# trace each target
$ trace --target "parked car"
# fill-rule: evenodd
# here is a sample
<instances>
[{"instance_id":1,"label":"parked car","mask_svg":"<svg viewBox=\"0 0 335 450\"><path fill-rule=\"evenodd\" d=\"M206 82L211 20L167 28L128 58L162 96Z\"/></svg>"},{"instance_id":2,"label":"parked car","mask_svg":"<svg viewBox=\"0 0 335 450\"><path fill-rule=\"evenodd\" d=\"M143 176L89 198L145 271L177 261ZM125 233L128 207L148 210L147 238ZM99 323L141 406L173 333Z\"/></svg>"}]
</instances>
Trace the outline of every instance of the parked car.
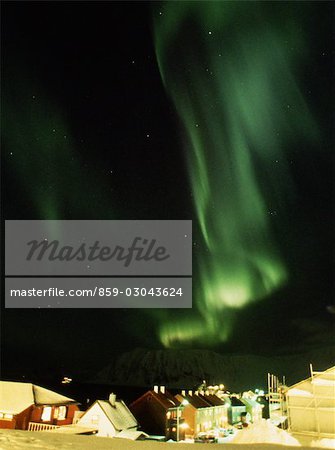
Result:
<instances>
[{"instance_id":1,"label":"parked car","mask_svg":"<svg viewBox=\"0 0 335 450\"><path fill-rule=\"evenodd\" d=\"M200 432L196 438L195 437L194 443L217 443L217 438L215 434L211 432Z\"/></svg>"}]
</instances>

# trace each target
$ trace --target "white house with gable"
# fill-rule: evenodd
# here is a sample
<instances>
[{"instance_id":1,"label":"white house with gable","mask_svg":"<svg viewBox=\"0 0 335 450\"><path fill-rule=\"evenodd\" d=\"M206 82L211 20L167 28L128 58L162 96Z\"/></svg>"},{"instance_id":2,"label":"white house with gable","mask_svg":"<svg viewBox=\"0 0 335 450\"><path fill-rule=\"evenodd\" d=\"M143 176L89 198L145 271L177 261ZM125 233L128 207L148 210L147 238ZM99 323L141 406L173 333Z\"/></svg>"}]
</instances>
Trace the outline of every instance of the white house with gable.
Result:
<instances>
[{"instance_id":1,"label":"white house with gable","mask_svg":"<svg viewBox=\"0 0 335 450\"><path fill-rule=\"evenodd\" d=\"M115 394L111 394L108 400L96 400L86 412L82 415L77 424L78 426L96 428L97 430L97 436L104 437L122 437L126 434L128 437L133 435L135 440L140 436L137 430L138 424L135 418L122 400L116 400Z\"/></svg>"}]
</instances>

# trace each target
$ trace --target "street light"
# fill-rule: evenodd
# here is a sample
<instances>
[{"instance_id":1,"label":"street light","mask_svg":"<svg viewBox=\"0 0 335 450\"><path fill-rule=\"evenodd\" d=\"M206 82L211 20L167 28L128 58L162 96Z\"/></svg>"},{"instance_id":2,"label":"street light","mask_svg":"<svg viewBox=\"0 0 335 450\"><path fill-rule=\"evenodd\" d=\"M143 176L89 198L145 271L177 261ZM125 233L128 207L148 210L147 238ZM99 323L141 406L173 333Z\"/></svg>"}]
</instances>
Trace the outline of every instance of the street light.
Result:
<instances>
[{"instance_id":1,"label":"street light","mask_svg":"<svg viewBox=\"0 0 335 450\"><path fill-rule=\"evenodd\" d=\"M179 442L179 413L182 407L184 407L189 404L188 400L184 399L181 403L177 408L177 442Z\"/></svg>"}]
</instances>

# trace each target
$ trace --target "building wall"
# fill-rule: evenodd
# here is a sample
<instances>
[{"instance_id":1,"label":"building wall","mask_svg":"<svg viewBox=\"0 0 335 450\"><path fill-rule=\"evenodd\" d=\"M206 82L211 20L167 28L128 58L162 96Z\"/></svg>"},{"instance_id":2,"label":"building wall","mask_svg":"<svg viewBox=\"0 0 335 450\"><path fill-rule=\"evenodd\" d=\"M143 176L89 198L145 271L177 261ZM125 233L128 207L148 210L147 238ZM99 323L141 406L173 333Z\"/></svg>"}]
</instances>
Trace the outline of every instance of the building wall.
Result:
<instances>
[{"instance_id":1,"label":"building wall","mask_svg":"<svg viewBox=\"0 0 335 450\"><path fill-rule=\"evenodd\" d=\"M78 411L79 409L77 405L69 405L65 407L67 407L67 411L66 418L63 420L59 420L54 417L55 416L55 412L56 406L52 406L51 417L49 421L44 421L41 419L43 411L44 406L33 406L32 409L30 416L30 422L44 423L48 424L59 425L68 425L73 423L73 419L75 411Z\"/></svg>"},{"instance_id":2,"label":"building wall","mask_svg":"<svg viewBox=\"0 0 335 450\"><path fill-rule=\"evenodd\" d=\"M76 405L68 405L67 410L67 414L65 419L63 420L57 420L53 422L57 425L68 425L73 423L74 416L76 411L79 411L79 407Z\"/></svg>"},{"instance_id":3,"label":"building wall","mask_svg":"<svg viewBox=\"0 0 335 450\"><path fill-rule=\"evenodd\" d=\"M197 410L196 419L196 423L195 430L196 428L196 433L207 431L211 429L215 426L215 415L214 408L216 407L210 407L206 408L200 408Z\"/></svg>"},{"instance_id":4,"label":"building wall","mask_svg":"<svg viewBox=\"0 0 335 450\"><path fill-rule=\"evenodd\" d=\"M185 406L183 413L184 421L188 426L189 427L185 429L185 436L188 437L194 437L196 430L196 411L197 411L195 407L189 404Z\"/></svg>"},{"instance_id":5,"label":"building wall","mask_svg":"<svg viewBox=\"0 0 335 450\"><path fill-rule=\"evenodd\" d=\"M78 421L78 425L82 426L86 426L90 428L97 428L98 432L95 436L106 437L114 437L117 433L114 427L98 403L96 403L91 406Z\"/></svg>"},{"instance_id":6,"label":"building wall","mask_svg":"<svg viewBox=\"0 0 335 450\"><path fill-rule=\"evenodd\" d=\"M222 406L218 406L214 407L213 421L215 426L217 427L221 427L222 428L227 426L228 422L227 408L223 405Z\"/></svg>"},{"instance_id":7,"label":"building wall","mask_svg":"<svg viewBox=\"0 0 335 450\"><path fill-rule=\"evenodd\" d=\"M13 419L0 419L0 428L9 429L17 429L26 430L28 427L29 422L32 409L32 407L28 407L27 409L18 414L13 416Z\"/></svg>"},{"instance_id":8,"label":"building wall","mask_svg":"<svg viewBox=\"0 0 335 450\"><path fill-rule=\"evenodd\" d=\"M173 439L171 440L177 441L184 440L186 435L185 429L183 426L184 422L184 418L180 416L178 421L175 416L173 419L171 419L167 420L166 429L165 435L167 440ZM179 425L179 433L178 430L178 423Z\"/></svg>"},{"instance_id":9,"label":"building wall","mask_svg":"<svg viewBox=\"0 0 335 450\"><path fill-rule=\"evenodd\" d=\"M166 411L164 407L151 395L147 395L139 399L130 405L129 408L139 423L142 430L149 434L152 434L165 436L166 426Z\"/></svg>"},{"instance_id":10,"label":"building wall","mask_svg":"<svg viewBox=\"0 0 335 450\"><path fill-rule=\"evenodd\" d=\"M334 396L335 384L333 377L331 377L331 372L327 371L313 379L304 380L288 390L286 396L290 431L298 433L304 433L313 434L316 436L321 435L325 437L335 436L335 400Z\"/></svg>"},{"instance_id":11,"label":"building wall","mask_svg":"<svg viewBox=\"0 0 335 450\"><path fill-rule=\"evenodd\" d=\"M228 420L229 424L233 425L241 421L241 414L242 412L246 412L246 407L244 406L230 406L228 410Z\"/></svg>"},{"instance_id":12,"label":"building wall","mask_svg":"<svg viewBox=\"0 0 335 450\"><path fill-rule=\"evenodd\" d=\"M14 416L12 420L4 419L0 419L0 428L3 429L15 429L16 425L16 417Z\"/></svg>"},{"instance_id":13,"label":"building wall","mask_svg":"<svg viewBox=\"0 0 335 450\"><path fill-rule=\"evenodd\" d=\"M187 404L183 409L182 416L184 420L184 423L188 426L185 430L185 437L189 438L193 438L196 432L196 417L197 409L191 404ZM178 401L182 402L184 399L183 395L178 394L175 396Z\"/></svg>"},{"instance_id":14,"label":"building wall","mask_svg":"<svg viewBox=\"0 0 335 450\"><path fill-rule=\"evenodd\" d=\"M315 435L335 436L335 415L334 411L318 409L310 409L299 408L290 410L289 414L290 420L290 431L297 433L311 433Z\"/></svg>"}]
</instances>

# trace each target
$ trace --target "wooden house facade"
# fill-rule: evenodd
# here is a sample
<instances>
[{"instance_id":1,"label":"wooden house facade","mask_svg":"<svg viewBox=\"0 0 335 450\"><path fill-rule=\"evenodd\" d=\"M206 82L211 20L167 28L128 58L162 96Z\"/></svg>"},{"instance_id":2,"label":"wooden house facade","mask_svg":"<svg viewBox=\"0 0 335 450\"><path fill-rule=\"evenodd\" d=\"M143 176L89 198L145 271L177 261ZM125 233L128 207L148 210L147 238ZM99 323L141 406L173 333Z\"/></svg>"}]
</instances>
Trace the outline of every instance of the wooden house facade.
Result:
<instances>
[{"instance_id":1,"label":"wooden house facade","mask_svg":"<svg viewBox=\"0 0 335 450\"><path fill-rule=\"evenodd\" d=\"M79 410L78 403L74 400L52 391L30 383L4 381L0 381L0 428L28 430L26 429L32 429L32 424L35 424L34 429L39 430L52 428L54 426L59 426L72 424L75 412Z\"/></svg>"}]
</instances>

